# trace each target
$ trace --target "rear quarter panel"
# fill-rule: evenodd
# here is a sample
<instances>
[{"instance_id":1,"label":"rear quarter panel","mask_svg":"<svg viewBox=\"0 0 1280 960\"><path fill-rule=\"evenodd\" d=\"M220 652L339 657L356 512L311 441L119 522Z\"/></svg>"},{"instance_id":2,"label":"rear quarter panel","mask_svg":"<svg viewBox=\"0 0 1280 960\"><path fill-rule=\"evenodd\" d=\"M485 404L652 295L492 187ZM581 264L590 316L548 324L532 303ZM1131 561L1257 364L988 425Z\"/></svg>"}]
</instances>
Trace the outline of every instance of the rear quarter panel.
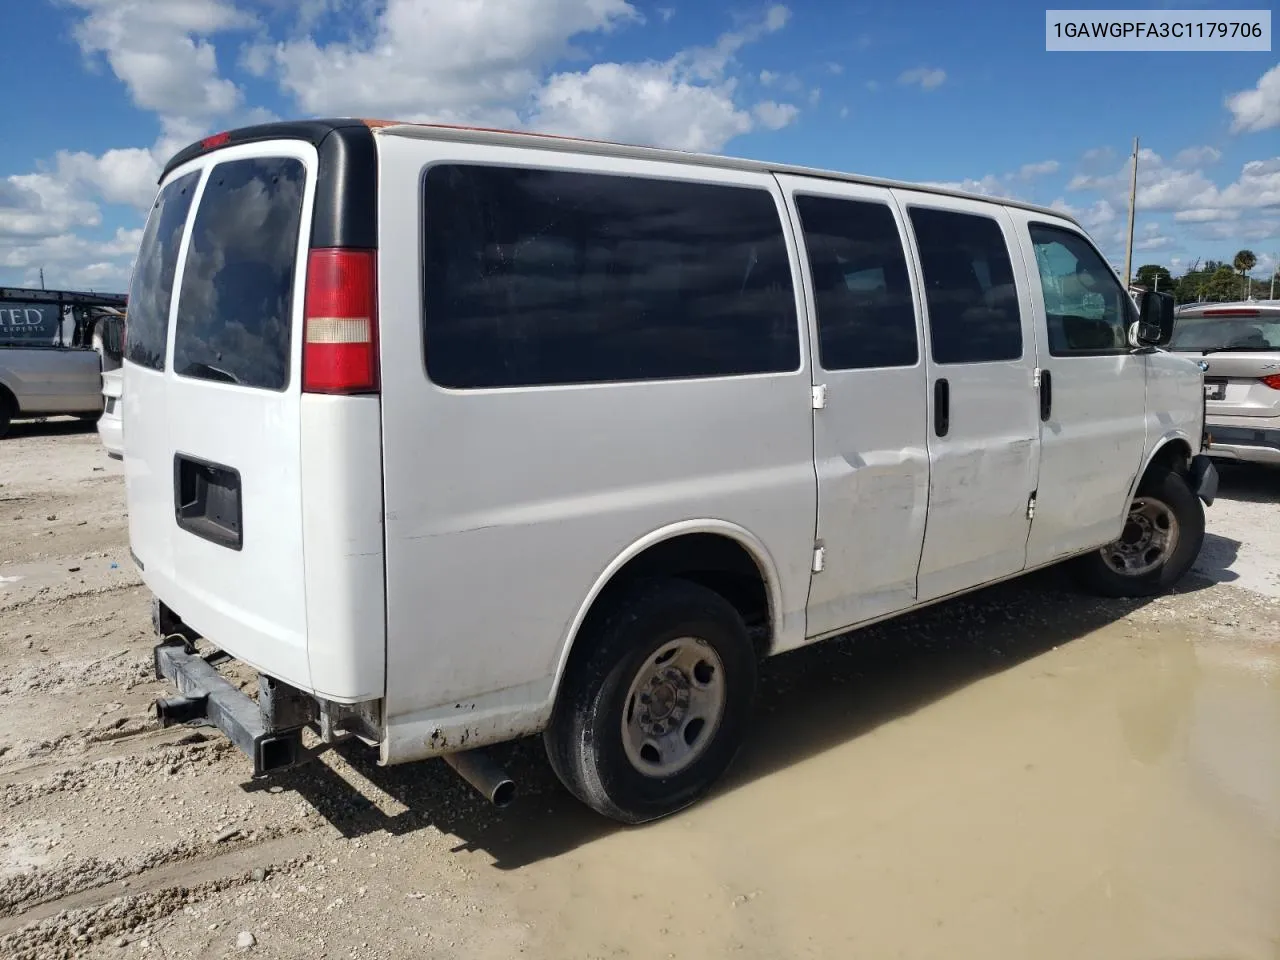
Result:
<instances>
[{"instance_id":1,"label":"rear quarter panel","mask_svg":"<svg viewBox=\"0 0 1280 960\"><path fill-rule=\"evenodd\" d=\"M580 612L602 575L637 542L676 524L738 527L760 543L777 578L782 633L802 643L816 510L808 345L802 332L800 369L788 373L715 379L467 391L444 390L428 381L423 359L420 184L424 169L433 160L504 163L745 183L771 191L789 239L780 190L770 176L716 173L677 165L624 163L615 159L380 136L379 267L387 580L387 712L389 726L415 730L420 754L433 724L483 709L485 695L507 715L523 714L531 726L549 704L553 681ZM804 314L794 257L792 267L798 325Z\"/></svg>"}]
</instances>

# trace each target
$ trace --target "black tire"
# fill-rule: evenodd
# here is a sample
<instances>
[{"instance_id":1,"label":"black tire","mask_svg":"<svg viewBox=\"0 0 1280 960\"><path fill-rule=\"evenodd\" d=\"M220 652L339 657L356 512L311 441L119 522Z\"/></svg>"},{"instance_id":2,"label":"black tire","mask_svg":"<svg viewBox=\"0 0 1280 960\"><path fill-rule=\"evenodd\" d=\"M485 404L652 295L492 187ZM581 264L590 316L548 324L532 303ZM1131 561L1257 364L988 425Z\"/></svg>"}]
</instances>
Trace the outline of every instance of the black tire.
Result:
<instances>
[{"instance_id":1,"label":"black tire","mask_svg":"<svg viewBox=\"0 0 1280 960\"><path fill-rule=\"evenodd\" d=\"M572 661L562 683L553 716L543 738L550 765L566 788L581 801L604 816L626 824L644 823L673 813L699 800L731 765L744 738L754 702L757 679L757 657L739 612L716 592L683 580L652 580L626 587L598 617L594 615L577 641L584 655ZM665 777L646 774L629 759L623 736L624 711L628 710L631 685L667 645L691 637L713 649L722 670L723 700L718 722L687 766Z\"/></svg>"},{"instance_id":2,"label":"black tire","mask_svg":"<svg viewBox=\"0 0 1280 960\"><path fill-rule=\"evenodd\" d=\"M1111 545L1078 558L1075 562L1075 571L1084 588L1102 596L1121 598L1138 598L1154 596L1170 589L1188 573L1199 555L1205 535L1205 516L1203 506L1183 475L1172 471L1158 470L1152 472L1139 487L1137 497L1165 506L1177 522L1177 539L1172 549L1158 567L1138 575L1120 573L1104 560L1104 553Z\"/></svg>"},{"instance_id":3,"label":"black tire","mask_svg":"<svg viewBox=\"0 0 1280 960\"><path fill-rule=\"evenodd\" d=\"M16 405L6 390L0 388L0 439L7 435L11 426L13 418L17 412Z\"/></svg>"}]
</instances>

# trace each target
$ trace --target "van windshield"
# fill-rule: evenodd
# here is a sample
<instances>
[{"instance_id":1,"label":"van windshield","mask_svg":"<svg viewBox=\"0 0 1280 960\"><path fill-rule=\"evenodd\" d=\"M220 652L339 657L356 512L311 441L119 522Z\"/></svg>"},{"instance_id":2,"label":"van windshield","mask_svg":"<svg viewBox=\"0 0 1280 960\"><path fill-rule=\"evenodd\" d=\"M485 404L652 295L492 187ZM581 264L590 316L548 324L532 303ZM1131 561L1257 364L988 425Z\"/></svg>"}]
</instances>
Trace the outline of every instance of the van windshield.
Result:
<instances>
[{"instance_id":1,"label":"van windshield","mask_svg":"<svg viewBox=\"0 0 1280 960\"><path fill-rule=\"evenodd\" d=\"M174 345L174 371L181 376L275 390L288 386L294 278L306 167L296 158L260 157L223 162L213 167L196 211L179 296Z\"/></svg>"},{"instance_id":2,"label":"van windshield","mask_svg":"<svg viewBox=\"0 0 1280 960\"><path fill-rule=\"evenodd\" d=\"M1182 319L1176 325L1168 349L1172 351L1194 351L1238 349L1251 351L1268 350L1280 350L1280 318L1242 317L1223 318L1206 317Z\"/></svg>"}]
</instances>

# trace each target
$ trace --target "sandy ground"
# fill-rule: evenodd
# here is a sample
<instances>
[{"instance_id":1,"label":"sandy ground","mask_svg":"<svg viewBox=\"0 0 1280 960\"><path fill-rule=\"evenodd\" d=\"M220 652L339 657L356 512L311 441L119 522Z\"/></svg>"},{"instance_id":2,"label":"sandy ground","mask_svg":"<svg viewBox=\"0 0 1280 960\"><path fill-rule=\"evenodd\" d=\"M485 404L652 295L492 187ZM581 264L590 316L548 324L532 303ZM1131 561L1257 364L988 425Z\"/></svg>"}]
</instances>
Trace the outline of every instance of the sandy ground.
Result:
<instances>
[{"instance_id":1,"label":"sandy ground","mask_svg":"<svg viewBox=\"0 0 1280 960\"><path fill-rule=\"evenodd\" d=\"M499 752L520 784L521 800L500 813L484 805L439 761L384 771L359 749L344 750L268 783L250 782L245 761L211 729L158 729L147 709L163 688L151 678L148 598L128 557L121 470L81 425L19 425L0 455L0 957L555 958L1002 957L1275 958L1280 951L1280 471L1228 471L1197 572L1173 595L1144 604L1086 599L1052 571L769 662L753 737L722 789L686 814L640 829L618 829L572 802L554 781L534 741Z\"/></svg>"}]
</instances>

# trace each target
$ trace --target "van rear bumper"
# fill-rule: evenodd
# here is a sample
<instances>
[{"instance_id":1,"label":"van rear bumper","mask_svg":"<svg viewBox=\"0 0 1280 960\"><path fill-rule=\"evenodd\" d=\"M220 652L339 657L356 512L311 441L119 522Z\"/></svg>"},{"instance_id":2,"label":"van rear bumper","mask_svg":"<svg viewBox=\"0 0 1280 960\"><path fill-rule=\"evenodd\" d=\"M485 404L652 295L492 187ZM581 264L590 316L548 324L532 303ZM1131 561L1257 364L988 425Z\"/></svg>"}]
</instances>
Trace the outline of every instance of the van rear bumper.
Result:
<instances>
[{"instance_id":1,"label":"van rear bumper","mask_svg":"<svg viewBox=\"0 0 1280 960\"><path fill-rule=\"evenodd\" d=\"M297 765L306 758L301 736L303 727L314 718L314 701L264 677L260 678L261 693L258 701L253 700L221 675L210 661L196 652L186 639L174 635L157 645L153 652L156 678L170 680L180 696L156 701L156 711L163 727L203 719L213 724L252 760L254 778Z\"/></svg>"}]
</instances>

